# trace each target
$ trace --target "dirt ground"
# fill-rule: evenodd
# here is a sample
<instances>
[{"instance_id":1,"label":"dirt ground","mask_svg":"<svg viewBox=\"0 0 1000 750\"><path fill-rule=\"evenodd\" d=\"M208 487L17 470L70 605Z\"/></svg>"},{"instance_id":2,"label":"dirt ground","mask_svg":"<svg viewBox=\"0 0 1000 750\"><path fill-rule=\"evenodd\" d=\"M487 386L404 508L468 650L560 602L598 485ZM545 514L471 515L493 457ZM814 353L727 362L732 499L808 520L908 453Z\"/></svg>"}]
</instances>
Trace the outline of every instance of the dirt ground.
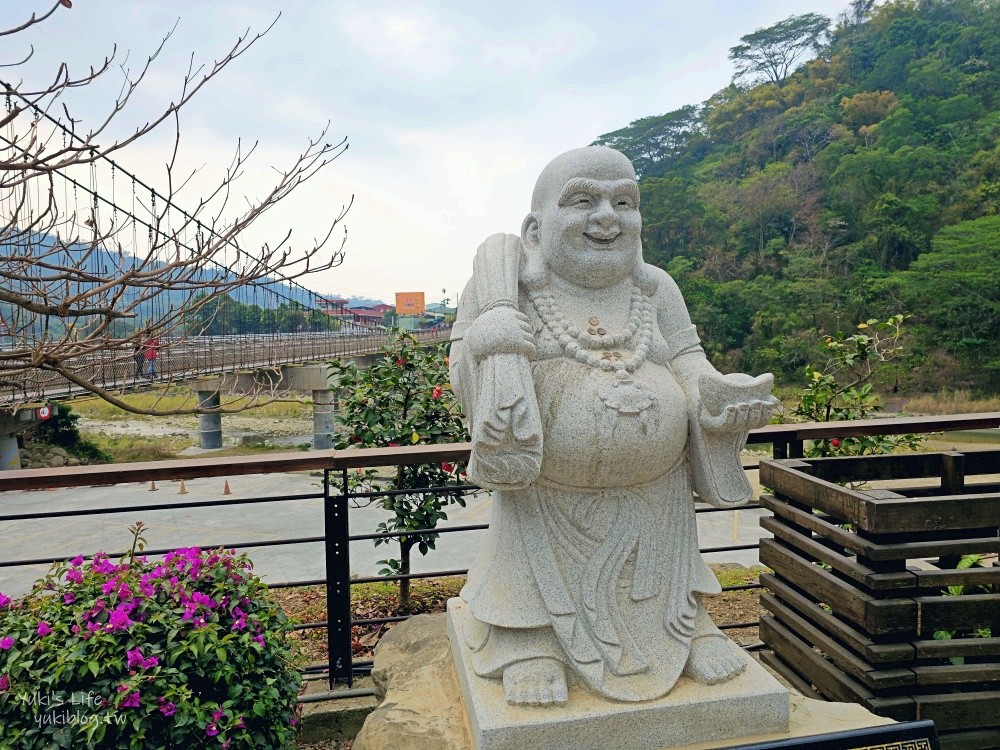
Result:
<instances>
[{"instance_id":1,"label":"dirt ground","mask_svg":"<svg viewBox=\"0 0 1000 750\"><path fill-rule=\"evenodd\" d=\"M82 431L112 435L135 435L148 437L165 436L186 436L192 438L192 444L197 444L199 435L199 418L195 416L169 416L144 418L139 416L126 420L100 420L82 417L78 424ZM312 434L312 421L307 418L267 418L248 413L223 416L223 436L249 434L276 438Z\"/></svg>"}]
</instances>

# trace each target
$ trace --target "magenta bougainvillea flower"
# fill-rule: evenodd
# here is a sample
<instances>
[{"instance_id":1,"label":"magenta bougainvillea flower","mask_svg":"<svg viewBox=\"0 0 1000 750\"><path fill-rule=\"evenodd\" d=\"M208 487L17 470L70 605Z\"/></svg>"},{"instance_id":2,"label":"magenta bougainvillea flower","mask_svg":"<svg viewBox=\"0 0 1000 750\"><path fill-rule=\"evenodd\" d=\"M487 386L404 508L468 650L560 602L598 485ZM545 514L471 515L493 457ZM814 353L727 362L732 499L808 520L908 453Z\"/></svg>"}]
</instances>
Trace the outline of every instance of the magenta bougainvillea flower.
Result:
<instances>
[{"instance_id":1,"label":"magenta bougainvillea flower","mask_svg":"<svg viewBox=\"0 0 1000 750\"><path fill-rule=\"evenodd\" d=\"M135 648L127 651L127 664L129 668L133 668L138 667L144 669L149 669L159 665L159 660L156 656L144 658L140 648Z\"/></svg>"},{"instance_id":2,"label":"magenta bougainvillea flower","mask_svg":"<svg viewBox=\"0 0 1000 750\"><path fill-rule=\"evenodd\" d=\"M140 692L136 691L128 696L120 705L121 708L136 708L140 706L141 700Z\"/></svg>"},{"instance_id":3,"label":"magenta bougainvillea flower","mask_svg":"<svg viewBox=\"0 0 1000 750\"><path fill-rule=\"evenodd\" d=\"M284 747L293 744L295 732L290 725L302 676L291 666L292 653L285 639L291 627L261 581L253 575L252 562L232 551L191 548L171 552L161 561L127 556L118 562L99 552L88 562L80 555L57 565L19 602L0 594L2 628L0 632L0 689L5 696L4 729L34 727L29 701L9 700L48 680L69 653L82 654L72 670L64 670L64 683L95 697L87 710L97 716L129 713L127 725L108 722L104 741L131 750L144 746L237 747L252 735L261 747ZM11 678L9 658L22 643L33 649L31 669ZM86 747L89 741L80 727L70 727L63 747ZM213 684L211 694L192 694L188 684ZM182 684L175 679L180 668L192 682ZM220 669L222 664L242 664L239 671Z\"/></svg>"}]
</instances>

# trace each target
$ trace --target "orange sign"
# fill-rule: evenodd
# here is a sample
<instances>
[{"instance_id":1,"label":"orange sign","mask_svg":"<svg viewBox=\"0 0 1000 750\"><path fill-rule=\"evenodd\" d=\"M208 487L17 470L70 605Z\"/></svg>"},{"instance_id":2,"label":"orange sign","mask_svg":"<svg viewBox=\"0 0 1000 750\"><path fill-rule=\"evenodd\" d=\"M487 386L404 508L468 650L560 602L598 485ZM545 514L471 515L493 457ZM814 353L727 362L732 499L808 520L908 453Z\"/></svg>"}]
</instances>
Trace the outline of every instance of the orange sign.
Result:
<instances>
[{"instance_id":1,"label":"orange sign","mask_svg":"<svg viewBox=\"0 0 1000 750\"><path fill-rule=\"evenodd\" d=\"M425 299L424 292L406 292L402 293L396 293L396 309L397 315L419 315L425 311Z\"/></svg>"}]
</instances>

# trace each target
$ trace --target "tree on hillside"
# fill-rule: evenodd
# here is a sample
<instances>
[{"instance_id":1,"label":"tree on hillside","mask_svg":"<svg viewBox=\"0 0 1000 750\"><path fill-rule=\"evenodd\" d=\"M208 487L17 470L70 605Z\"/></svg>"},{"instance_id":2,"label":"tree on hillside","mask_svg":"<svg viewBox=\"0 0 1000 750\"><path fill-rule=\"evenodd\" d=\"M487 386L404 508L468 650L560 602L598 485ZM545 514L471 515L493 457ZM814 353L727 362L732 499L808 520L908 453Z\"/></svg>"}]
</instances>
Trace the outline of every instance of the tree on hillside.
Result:
<instances>
[{"instance_id":1,"label":"tree on hillside","mask_svg":"<svg viewBox=\"0 0 1000 750\"><path fill-rule=\"evenodd\" d=\"M871 15L876 5L877 0L852 0L847 9L838 16L838 27L845 28L858 26L864 23Z\"/></svg>"},{"instance_id":2,"label":"tree on hillside","mask_svg":"<svg viewBox=\"0 0 1000 750\"><path fill-rule=\"evenodd\" d=\"M200 308L227 297L237 289L266 289L275 277L287 282L341 262L343 242L331 252L323 250L347 208L308 247L292 250L289 231L261 247L248 248L245 232L345 150L347 141L329 143L326 127L288 165L273 168L273 184L257 196L234 208L228 201L242 192L237 179L246 171L256 146L238 145L223 174L208 192L198 195L190 212L181 211L175 202L194 174L182 174L178 162L181 108L268 32L244 33L215 63L199 65L192 59L172 102L146 123L132 128L121 122L171 35L170 31L137 70L116 61L116 49L99 64L76 76L65 63L53 63L54 72L39 86L20 78L35 52L25 41L21 53L13 48L26 31L71 8L71 0L50 1L48 9L1 33L6 39L4 67L6 109L0 110L0 395L31 393L33 384L58 376L128 411L155 414L199 411L196 405L173 410L140 409L122 400L120 387L103 376L107 368L129 372L137 352L152 339L163 354L191 333L185 325ZM110 161L159 127L172 129L172 145L164 154L166 187L158 192ZM71 116L70 101L76 89L95 91L121 70L120 95L108 102L103 117L86 127ZM254 402L255 396L225 403L220 411L238 410Z\"/></svg>"},{"instance_id":3,"label":"tree on hillside","mask_svg":"<svg viewBox=\"0 0 1000 750\"><path fill-rule=\"evenodd\" d=\"M699 114L699 106L689 105L662 115L646 117L631 123L625 128L600 136L592 145L607 146L623 152L633 162L639 179L659 175L671 163L696 149L696 145L699 141L708 146L708 141L704 136Z\"/></svg>"},{"instance_id":4,"label":"tree on hillside","mask_svg":"<svg viewBox=\"0 0 1000 750\"><path fill-rule=\"evenodd\" d=\"M816 49L830 25L830 19L820 14L809 13L790 17L772 26L758 29L740 38L741 43L729 49L729 57L736 65L734 80L746 85L767 81L782 87L785 80L793 71L796 65L808 51Z\"/></svg>"}]
</instances>

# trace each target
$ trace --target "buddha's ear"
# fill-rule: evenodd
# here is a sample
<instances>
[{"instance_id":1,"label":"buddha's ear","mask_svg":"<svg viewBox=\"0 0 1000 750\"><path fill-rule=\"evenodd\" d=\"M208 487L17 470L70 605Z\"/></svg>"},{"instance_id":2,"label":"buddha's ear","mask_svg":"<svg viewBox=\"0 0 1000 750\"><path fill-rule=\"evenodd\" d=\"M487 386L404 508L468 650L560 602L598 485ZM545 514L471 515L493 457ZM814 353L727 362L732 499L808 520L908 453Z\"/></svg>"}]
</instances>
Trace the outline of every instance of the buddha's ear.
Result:
<instances>
[{"instance_id":1,"label":"buddha's ear","mask_svg":"<svg viewBox=\"0 0 1000 750\"><path fill-rule=\"evenodd\" d=\"M539 215L531 212L522 223L521 236L522 251L520 269L520 281L529 290L535 290L543 288L548 285L548 272L540 250L539 227Z\"/></svg>"},{"instance_id":2,"label":"buddha's ear","mask_svg":"<svg viewBox=\"0 0 1000 750\"><path fill-rule=\"evenodd\" d=\"M539 215L536 211L527 215L522 223L521 232L521 239L524 246L531 251L537 252L539 248Z\"/></svg>"}]
</instances>

